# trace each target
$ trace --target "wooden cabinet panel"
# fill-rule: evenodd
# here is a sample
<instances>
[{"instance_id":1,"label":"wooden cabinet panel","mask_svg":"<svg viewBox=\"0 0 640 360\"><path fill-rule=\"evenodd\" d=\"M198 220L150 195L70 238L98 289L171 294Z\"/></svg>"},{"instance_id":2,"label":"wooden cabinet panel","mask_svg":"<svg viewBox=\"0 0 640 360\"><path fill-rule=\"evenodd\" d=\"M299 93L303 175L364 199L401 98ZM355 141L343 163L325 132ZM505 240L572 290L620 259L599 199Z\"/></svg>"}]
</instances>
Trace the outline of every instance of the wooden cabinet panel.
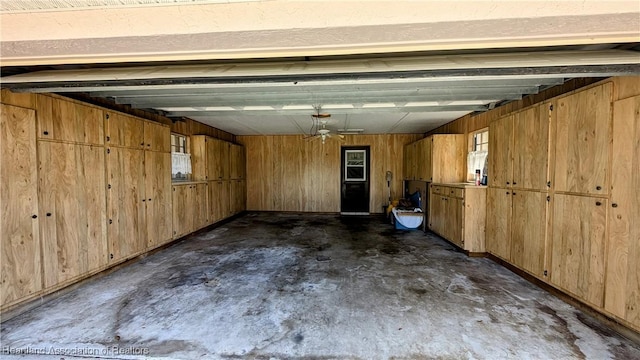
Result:
<instances>
[{"instance_id":1,"label":"wooden cabinet panel","mask_svg":"<svg viewBox=\"0 0 640 360\"><path fill-rule=\"evenodd\" d=\"M447 134L445 135L435 135L431 136L432 140L431 151L431 165L430 178L433 182L448 183L460 182L465 180L466 167L464 162L466 157L466 153L465 136L460 134Z\"/></svg>"},{"instance_id":2,"label":"wooden cabinet panel","mask_svg":"<svg viewBox=\"0 0 640 360\"><path fill-rule=\"evenodd\" d=\"M166 152L144 151L145 162L145 181L146 211L145 215L147 247L154 247L168 242L172 237L172 202L171 179L171 154Z\"/></svg>"},{"instance_id":3,"label":"wooden cabinet panel","mask_svg":"<svg viewBox=\"0 0 640 360\"><path fill-rule=\"evenodd\" d=\"M43 258L44 286L48 288L68 281L103 267L108 264L108 257L105 192L105 176L104 167L95 165L104 164L104 147L41 141L38 145L39 163L39 189L41 228L41 237L45 254Z\"/></svg>"},{"instance_id":4,"label":"wooden cabinet panel","mask_svg":"<svg viewBox=\"0 0 640 360\"><path fill-rule=\"evenodd\" d=\"M212 165L213 173L213 177L209 177L210 180L224 180L229 179L230 174L229 167L229 161L230 143L221 140L215 139L209 139L212 143L212 152L216 155L208 163Z\"/></svg>"},{"instance_id":5,"label":"wooden cabinet panel","mask_svg":"<svg viewBox=\"0 0 640 360\"><path fill-rule=\"evenodd\" d=\"M535 275L541 278L544 276L545 262L547 211L547 193L521 190L512 190L511 242L511 260L514 265Z\"/></svg>"},{"instance_id":6,"label":"wooden cabinet panel","mask_svg":"<svg viewBox=\"0 0 640 360\"><path fill-rule=\"evenodd\" d=\"M225 218L229 216L229 210L230 206L229 201L230 198L229 193L229 181L214 181L209 183L209 197L210 211L212 219L212 222L216 222Z\"/></svg>"},{"instance_id":7,"label":"wooden cabinet panel","mask_svg":"<svg viewBox=\"0 0 640 360\"><path fill-rule=\"evenodd\" d=\"M609 191L609 179L607 173L610 155L610 140L612 83L607 83L602 85L561 98L557 101L555 159L555 177L554 186L556 191L577 193L606 195Z\"/></svg>"},{"instance_id":8,"label":"wooden cabinet panel","mask_svg":"<svg viewBox=\"0 0 640 360\"><path fill-rule=\"evenodd\" d=\"M39 234L38 204L37 197L36 129L35 111L28 109L2 104L0 118L0 244L1 269L0 305L4 306L38 292L42 288L41 273L41 252Z\"/></svg>"},{"instance_id":9,"label":"wooden cabinet panel","mask_svg":"<svg viewBox=\"0 0 640 360\"><path fill-rule=\"evenodd\" d=\"M209 172L211 168L208 164L211 160L207 149L214 141L203 135L191 136L191 150L192 172L192 179L195 181L209 180L208 172Z\"/></svg>"},{"instance_id":10,"label":"wooden cabinet panel","mask_svg":"<svg viewBox=\"0 0 640 360\"><path fill-rule=\"evenodd\" d=\"M245 176L245 168L244 147L236 144L231 144L230 147L229 160L230 164L229 167L230 175L230 179L243 179Z\"/></svg>"},{"instance_id":11,"label":"wooden cabinet panel","mask_svg":"<svg viewBox=\"0 0 640 360\"><path fill-rule=\"evenodd\" d=\"M463 200L461 199L450 197L445 197L445 208L446 210L444 218L444 227L445 237L450 241L462 248L464 248L462 235L463 221Z\"/></svg>"},{"instance_id":12,"label":"wooden cabinet panel","mask_svg":"<svg viewBox=\"0 0 640 360\"><path fill-rule=\"evenodd\" d=\"M424 181L430 181L432 176L431 174L432 170L432 153L431 149L432 145L432 138L426 138L416 142L414 147L415 153L414 157L415 165L415 180Z\"/></svg>"},{"instance_id":13,"label":"wooden cabinet panel","mask_svg":"<svg viewBox=\"0 0 640 360\"><path fill-rule=\"evenodd\" d=\"M205 175L207 180L217 180L222 176L221 169L218 164L219 164L221 160L217 158L221 156L220 152L221 146L219 141L211 138L207 138L206 144L203 150L206 152L206 161L205 165L207 169L207 173ZM194 155L196 155L192 153L192 160ZM199 176L200 179L203 176Z\"/></svg>"},{"instance_id":14,"label":"wooden cabinet panel","mask_svg":"<svg viewBox=\"0 0 640 360\"><path fill-rule=\"evenodd\" d=\"M172 188L173 218L173 239L178 238L193 231L194 227L195 208L194 208L192 199L194 192L192 190L193 185L173 185Z\"/></svg>"},{"instance_id":15,"label":"wooden cabinet panel","mask_svg":"<svg viewBox=\"0 0 640 360\"><path fill-rule=\"evenodd\" d=\"M539 190L546 190L549 179L548 175L549 171L548 164L549 152L549 120L550 104L545 103L541 105L529 108L514 115L514 131L513 152L512 156L513 160L513 172L512 183L513 187L519 188Z\"/></svg>"},{"instance_id":16,"label":"wooden cabinet panel","mask_svg":"<svg viewBox=\"0 0 640 360\"><path fill-rule=\"evenodd\" d=\"M163 125L159 123L149 122L151 121L144 121L144 137L145 149L147 150L163 152L167 152L167 153L171 151L171 134L169 126Z\"/></svg>"},{"instance_id":17,"label":"wooden cabinet panel","mask_svg":"<svg viewBox=\"0 0 640 360\"><path fill-rule=\"evenodd\" d=\"M487 188L486 243L486 248L488 252L505 260L509 261L511 257L511 209L512 197L511 193L508 189L492 188Z\"/></svg>"},{"instance_id":18,"label":"wooden cabinet panel","mask_svg":"<svg viewBox=\"0 0 640 360\"><path fill-rule=\"evenodd\" d=\"M95 107L82 105L77 103L43 95L37 97L37 103L38 137L42 139L55 140L100 145L104 144L104 115L103 111Z\"/></svg>"},{"instance_id":19,"label":"wooden cabinet panel","mask_svg":"<svg viewBox=\"0 0 640 360\"><path fill-rule=\"evenodd\" d=\"M117 113L109 112L105 114L104 128L105 126L105 143L110 146L127 147L131 148L144 149L144 121L133 117Z\"/></svg>"},{"instance_id":20,"label":"wooden cabinet panel","mask_svg":"<svg viewBox=\"0 0 640 360\"><path fill-rule=\"evenodd\" d=\"M108 219L107 234L111 261L116 261L141 252L147 247L146 236L145 211L144 170L144 151L133 149L112 147L107 149L106 159L107 169L107 215Z\"/></svg>"},{"instance_id":21,"label":"wooden cabinet panel","mask_svg":"<svg viewBox=\"0 0 640 360\"><path fill-rule=\"evenodd\" d=\"M629 322L640 329L640 190L640 142L640 95L615 102L613 108L613 151L611 187L610 229L608 245L608 254L606 280L605 309L611 313Z\"/></svg>"},{"instance_id":22,"label":"wooden cabinet panel","mask_svg":"<svg viewBox=\"0 0 640 360\"><path fill-rule=\"evenodd\" d=\"M193 223L194 227L192 231L199 229L208 225L210 217L208 207L208 183L200 183L193 185L192 189L192 193L193 193L191 197L192 201L192 205L194 208L194 219Z\"/></svg>"},{"instance_id":23,"label":"wooden cabinet panel","mask_svg":"<svg viewBox=\"0 0 640 360\"><path fill-rule=\"evenodd\" d=\"M433 231L443 236L444 226L444 219L446 211L446 203L443 196L432 191L430 195L429 210L429 228Z\"/></svg>"},{"instance_id":24,"label":"wooden cabinet panel","mask_svg":"<svg viewBox=\"0 0 640 360\"><path fill-rule=\"evenodd\" d=\"M230 183L229 194L230 214L233 215L237 214L245 210L245 200L246 188L244 180L231 180Z\"/></svg>"},{"instance_id":25,"label":"wooden cabinet panel","mask_svg":"<svg viewBox=\"0 0 640 360\"><path fill-rule=\"evenodd\" d=\"M491 123L489 129L488 175L488 184L493 187L511 187L513 169L512 168L513 130L514 115L510 115L501 118Z\"/></svg>"},{"instance_id":26,"label":"wooden cabinet panel","mask_svg":"<svg viewBox=\"0 0 640 360\"><path fill-rule=\"evenodd\" d=\"M556 194L554 200L554 220L553 225L551 282L581 299L598 307L603 307L604 287L605 242L608 200L604 199L570 195Z\"/></svg>"}]
</instances>

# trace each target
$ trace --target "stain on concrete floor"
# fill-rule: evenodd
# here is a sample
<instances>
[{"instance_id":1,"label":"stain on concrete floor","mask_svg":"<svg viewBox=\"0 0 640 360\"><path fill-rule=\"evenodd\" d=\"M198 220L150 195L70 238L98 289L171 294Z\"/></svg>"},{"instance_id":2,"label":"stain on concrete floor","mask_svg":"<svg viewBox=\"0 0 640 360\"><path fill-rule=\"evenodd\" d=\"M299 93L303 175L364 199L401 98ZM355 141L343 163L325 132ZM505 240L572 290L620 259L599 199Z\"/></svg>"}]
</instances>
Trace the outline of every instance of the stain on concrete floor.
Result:
<instances>
[{"instance_id":1,"label":"stain on concrete floor","mask_svg":"<svg viewBox=\"0 0 640 360\"><path fill-rule=\"evenodd\" d=\"M59 298L2 324L1 334L2 350L58 351L59 355L22 356L26 358L85 358L262 359L640 359L640 346L618 335L588 316L487 259L467 257L439 237L418 232L395 231L379 218L343 218L332 215L261 213L247 215L209 232L190 237L136 263L85 285Z\"/></svg>"}]
</instances>

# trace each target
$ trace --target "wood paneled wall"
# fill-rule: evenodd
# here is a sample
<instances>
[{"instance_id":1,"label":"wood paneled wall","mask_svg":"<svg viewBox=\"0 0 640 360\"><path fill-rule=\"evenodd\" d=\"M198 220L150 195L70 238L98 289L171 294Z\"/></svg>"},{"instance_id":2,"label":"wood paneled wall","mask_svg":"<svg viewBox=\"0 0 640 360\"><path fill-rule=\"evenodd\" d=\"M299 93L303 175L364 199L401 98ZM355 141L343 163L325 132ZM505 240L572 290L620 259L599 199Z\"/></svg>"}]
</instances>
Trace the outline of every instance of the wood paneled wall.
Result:
<instances>
[{"instance_id":1,"label":"wood paneled wall","mask_svg":"<svg viewBox=\"0 0 640 360\"><path fill-rule=\"evenodd\" d=\"M394 173L391 188L392 200L402 196L403 146L420 138L421 134L390 134L388 135L346 135L343 143L329 138L324 145L318 140L306 141L302 135L270 136L238 136L237 141L245 146L247 162L247 210L266 211L340 212L340 146L367 145L371 147L371 155L370 213L382 213L382 205L387 203L387 187L385 177L387 171Z\"/></svg>"}]
</instances>

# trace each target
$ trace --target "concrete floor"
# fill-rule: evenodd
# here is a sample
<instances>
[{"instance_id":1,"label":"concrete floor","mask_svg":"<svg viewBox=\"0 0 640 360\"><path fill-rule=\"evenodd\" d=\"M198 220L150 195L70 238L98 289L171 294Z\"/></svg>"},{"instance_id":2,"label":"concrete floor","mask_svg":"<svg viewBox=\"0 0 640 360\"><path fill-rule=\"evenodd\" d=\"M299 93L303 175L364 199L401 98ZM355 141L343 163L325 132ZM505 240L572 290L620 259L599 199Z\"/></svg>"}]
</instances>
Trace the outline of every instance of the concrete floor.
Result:
<instances>
[{"instance_id":1,"label":"concrete floor","mask_svg":"<svg viewBox=\"0 0 640 360\"><path fill-rule=\"evenodd\" d=\"M3 350L39 352L59 351L57 356L24 356L39 359L73 357L137 358L286 359L292 358L325 359L640 359L640 346L621 337L583 313L487 259L466 257L440 238L420 232L395 231L379 218L352 219L329 215L250 214L211 231L191 237L125 268L91 282L57 299L2 324L1 339Z\"/></svg>"}]
</instances>

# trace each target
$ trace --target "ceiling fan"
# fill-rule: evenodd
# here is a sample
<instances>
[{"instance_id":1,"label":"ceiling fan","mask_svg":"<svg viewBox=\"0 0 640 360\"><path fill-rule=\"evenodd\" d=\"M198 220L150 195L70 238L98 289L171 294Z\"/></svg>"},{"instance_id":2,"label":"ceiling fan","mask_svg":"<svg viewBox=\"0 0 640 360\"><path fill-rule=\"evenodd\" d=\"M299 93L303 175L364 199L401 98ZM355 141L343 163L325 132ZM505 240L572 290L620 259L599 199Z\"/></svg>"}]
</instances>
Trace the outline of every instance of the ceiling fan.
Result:
<instances>
[{"instance_id":1,"label":"ceiling fan","mask_svg":"<svg viewBox=\"0 0 640 360\"><path fill-rule=\"evenodd\" d=\"M313 106L317 113L311 115L312 119L312 126L309 137L304 138L308 140L321 139L324 145L327 138L334 138L340 141L344 140L344 136L339 134L335 135L330 135L330 130L326 128L328 120L325 120L331 117L331 115L327 113L321 113L321 106L317 105L318 106Z\"/></svg>"}]
</instances>

